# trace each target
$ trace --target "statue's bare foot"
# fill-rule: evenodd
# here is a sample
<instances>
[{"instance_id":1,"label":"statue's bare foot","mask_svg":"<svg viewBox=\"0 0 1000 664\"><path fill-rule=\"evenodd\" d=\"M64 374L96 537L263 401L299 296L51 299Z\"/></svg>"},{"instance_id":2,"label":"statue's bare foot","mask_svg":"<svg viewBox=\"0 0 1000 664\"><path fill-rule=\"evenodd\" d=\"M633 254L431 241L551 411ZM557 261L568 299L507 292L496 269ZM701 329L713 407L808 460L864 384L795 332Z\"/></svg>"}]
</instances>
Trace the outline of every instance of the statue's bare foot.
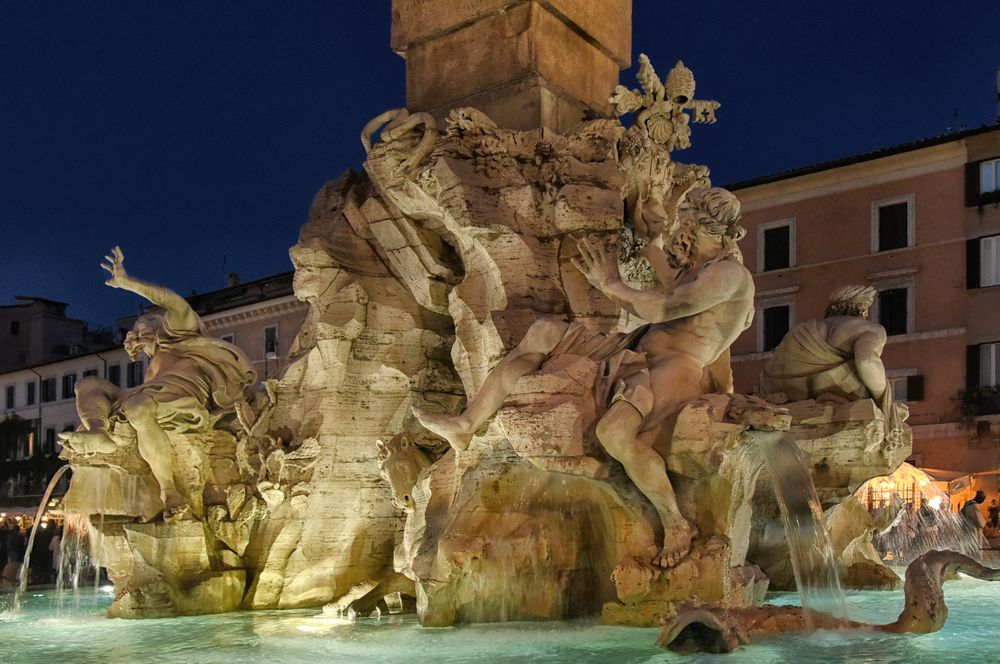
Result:
<instances>
[{"instance_id":1,"label":"statue's bare foot","mask_svg":"<svg viewBox=\"0 0 1000 664\"><path fill-rule=\"evenodd\" d=\"M105 453L111 453L117 450L117 446L104 431L96 430L90 430L64 432L58 434L63 446L78 454Z\"/></svg>"},{"instance_id":2,"label":"statue's bare foot","mask_svg":"<svg viewBox=\"0 0 1000 664\"><path fill-rule=\"evenodd\" d=\"M691 548L692 541L697 532L686 519L678 515L669 519L664 519L664 547L653 561L654 565L666 568L674 567L687 556Z\"/></svg>"},{"instance_id":3,"label":"statue's bare foot","mask_svg":"<svg viewBox=\"0 0 1000 664\"><path fill-rule=\"evenodd\" d=\"M448 441L455 450L461 451L467 449L474 433L471 424L461 415L451 415L429 412L413 406L413 413L418 420L425 428Z\"/></svg>"}]
</instances>

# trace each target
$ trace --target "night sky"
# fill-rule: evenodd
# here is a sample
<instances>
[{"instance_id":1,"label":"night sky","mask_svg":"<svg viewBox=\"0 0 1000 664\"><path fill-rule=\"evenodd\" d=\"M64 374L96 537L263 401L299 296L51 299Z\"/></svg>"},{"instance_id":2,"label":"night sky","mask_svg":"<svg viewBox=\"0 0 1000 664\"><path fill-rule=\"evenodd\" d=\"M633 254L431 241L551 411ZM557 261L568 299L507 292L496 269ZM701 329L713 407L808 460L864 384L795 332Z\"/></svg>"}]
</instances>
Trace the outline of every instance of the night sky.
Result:
<instances>
[{"instance_id":1,"label":"night sky","mask_svg":"<svg viewBox=\"0 0 1000 664\"><path fill-rule=\"evenodd\" d=\"M317 189L349 168L359 169L364 155L357 134L379 112L405 104L404 61L389 50L390 0L292 2L177 0L159 2L0 0L0 304L12 304L14 295L34 295L69 302L69 314L103 326L136 309L138 297L105 287L98 262L111 245L122 245L130 272L185 293L222 288L227 271L236 271L245 281L292 269L287 255ZM696 73L699 97L722 101L718 125L695 125L692 149L675 155L680 161L709 164L717 185L996 121L995 78L1000 62L1000 3L993 1L841 0L837 2L691 2L634 0L633 56L645 51L663 76L679 57ZM622 81L634 87L634 70L622 73Z\"/></svg>"}]
</instances>

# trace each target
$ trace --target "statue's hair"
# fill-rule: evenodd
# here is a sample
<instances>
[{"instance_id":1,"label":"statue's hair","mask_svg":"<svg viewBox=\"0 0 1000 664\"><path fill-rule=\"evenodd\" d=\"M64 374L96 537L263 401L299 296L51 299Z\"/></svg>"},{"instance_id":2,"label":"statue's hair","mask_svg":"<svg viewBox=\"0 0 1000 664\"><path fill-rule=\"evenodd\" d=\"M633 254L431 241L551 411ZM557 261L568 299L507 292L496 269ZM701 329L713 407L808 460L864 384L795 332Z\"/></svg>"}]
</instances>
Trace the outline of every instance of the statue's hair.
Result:
<instances>
[{"instance_id":1,"label":"statue's hair","mask_svg":"<svg viewBox=\"0 0 1000 664\"><path fill-rule=\"evenodd\" d=\"M695 221L702 231L719 239L723 243L723 256L733 256L742 262L742 256L737 243L746 235L746 229L738 223L741 216L741 205L737 197L725 189L715 187L692 189L687 196L688 209L695 211Z\"/></svg>"},{"instance_id":2,"label":"statue's hair","mask_svg":"<svg viewBox=\"0 0 1000 664\"><path fill-rule=\"evenodd\" d=\"M824 314L826 318L841 316L865 317L866 313L872 305L877 291L874 287L862 285L848 285L834 291L830 297L830 302Z\"/></svg>"}]
</instances>

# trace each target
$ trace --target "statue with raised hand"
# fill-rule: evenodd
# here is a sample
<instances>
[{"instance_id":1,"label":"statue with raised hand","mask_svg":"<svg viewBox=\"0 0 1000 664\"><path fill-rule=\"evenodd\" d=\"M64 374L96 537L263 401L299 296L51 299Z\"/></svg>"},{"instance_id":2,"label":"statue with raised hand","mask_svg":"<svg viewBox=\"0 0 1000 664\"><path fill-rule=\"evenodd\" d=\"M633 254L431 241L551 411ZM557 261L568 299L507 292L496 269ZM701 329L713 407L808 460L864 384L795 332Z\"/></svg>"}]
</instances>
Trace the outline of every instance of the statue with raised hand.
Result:
<instances>
[{"instance_id":1,"label":"statue with raised hand","mask_svg":"<svg viewBox=\"0 0 1000 664\"><path fill-rule=\"evenodd\" d=\"M543 317L532 324L519 344L495 366L463 412L453 415L415 409L415 415L425 428L447 440L457 450L466 449L476 431L499 410L522 376L540 369L552 356L579 355L603 363L600 375L608 377L609 393L601 394L596 435L603 448L622 465L630 478L657 510L664 529L664 545L655 563L672 567L688 552L695 530L680 513L663 458L654 447L669 417L702 393L703 373L721 363L728 365L728 349L738 335L749 326L754 306L754 285L736 244L745 231L738 223L741 209L735 195L721 189L702 188L691 191L679 226L664 246L663 237L651 237L649 258L664 287L652 290L638 290L626 285L620 277L616 250L586 239L578 243L579 255L573 262L592 286L624 309L650 323L629 333L605 334L578 323ZM731 379L717 381L731 392Z\"/></svg>"},{"instance_id":2,"label":"statue with raised hand","mask_svg":"<svg viewBox=\"0 0 1000 664\"><path fill-rule=\"evenodd\" d=\"M144 383L126 390L99 377L85 377L76 384L76 402L81 424L76 431L59 434L64 446L76 454L110 453L128 442L114 438L115 422L127 422L135 431L139 455L146 461L159 484L166 517L184 511L185 503L175 484L169 439L165 431L191 431L212 427L212 412L233 410L256 381L256 375L247 356L236 345L208 336L202 321L184 298L170 290L135 278L125 271L122 249L115 247L100 266L110 274L107 286L128 290L142 296L159 308L139 317L124 341L124 347L133 361L141 353L148 355L149 363Z\"/></svg>"}]
</instances>

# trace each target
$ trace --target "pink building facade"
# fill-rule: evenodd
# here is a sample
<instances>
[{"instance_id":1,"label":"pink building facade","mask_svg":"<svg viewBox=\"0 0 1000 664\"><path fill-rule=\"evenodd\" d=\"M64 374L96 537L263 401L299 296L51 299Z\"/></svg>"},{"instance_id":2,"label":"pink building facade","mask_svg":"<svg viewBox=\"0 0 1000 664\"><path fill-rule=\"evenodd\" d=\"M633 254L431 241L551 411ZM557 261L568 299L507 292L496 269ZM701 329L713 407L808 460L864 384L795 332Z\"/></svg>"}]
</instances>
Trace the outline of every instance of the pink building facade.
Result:
<instances>
[{"instance_id":1,"label":"pink building facade","mask_svg":"<svg viewBox=\"0 0 1000 664\"><path fill-rule=\"evenodd\" d=\"M879 290L871 317L885 326L890 336L882 357L896 397L908 403L914 435L913 463L921 467L968 473L995 473L1000 463L1000 421L990 387L997 384L1000 361L1000 261L1000 126L994 125L792 171L730 186L742 201L747 237L742 243L745 261L756 277L757 303L754 324L733 346L733 365L737 391L753 392L760 372L783 333L798 323L823 316L831 292L844 284L870 284ZM960 395L981 395L978 401Z\"/></svg>"}]
</instances>

